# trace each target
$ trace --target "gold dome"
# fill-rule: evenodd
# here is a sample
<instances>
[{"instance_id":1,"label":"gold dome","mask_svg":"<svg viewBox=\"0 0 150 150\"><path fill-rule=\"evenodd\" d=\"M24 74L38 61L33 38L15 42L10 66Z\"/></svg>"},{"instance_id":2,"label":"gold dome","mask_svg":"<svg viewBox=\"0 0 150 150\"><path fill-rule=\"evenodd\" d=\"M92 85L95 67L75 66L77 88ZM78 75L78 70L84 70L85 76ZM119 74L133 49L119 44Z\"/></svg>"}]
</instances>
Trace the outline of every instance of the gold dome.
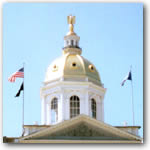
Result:
<instances>
[{"instance_id":1,"label":"gold dome","mask_svg":"<svg viewBox=\"0 0 150 150\"><path fill-rule=\"evenodd\" d=\"M92 63L81 56L82 51L80 47L79 48L79 43L80 37L75 34L74 31L75 17L75 16L70 15L72 16L68 16L69 32L64 38L64 42L65 42L63 50L63 55L52 62L48 68L47 72L46 73L45 81L44 83L46 84L50 82L61 81L79 81L92 82L101 86L102 85L99 74L95 67Z\"/></svg>"},{"instance_id":2,"label":"gold dome","mask_svg":"<svg viewBox=\"0 0 150 150\"><path fill-rule=\"evenodd\" d=\"M53 61L49 66L47 70L45 79L45 83L47 83L55 81L59 81L63 79L65 81L87 81L92 82L99 85L102 85L101 82L99 74L94 65L89 61L79 54L78 53L74 54L70 53L65 53L60 57Z\"/></svg>"}]
</instances>

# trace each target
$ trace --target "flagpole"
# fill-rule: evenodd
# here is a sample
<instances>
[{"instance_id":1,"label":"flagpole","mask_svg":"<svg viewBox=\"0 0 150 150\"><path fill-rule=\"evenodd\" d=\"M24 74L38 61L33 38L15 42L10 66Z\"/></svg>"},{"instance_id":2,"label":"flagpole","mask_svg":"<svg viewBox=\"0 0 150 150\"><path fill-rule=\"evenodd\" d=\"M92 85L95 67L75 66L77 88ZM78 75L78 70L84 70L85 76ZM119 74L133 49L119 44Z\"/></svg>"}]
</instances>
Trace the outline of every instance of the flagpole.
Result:
<instances>
[{"instance_id":1,"label":"flagpole","mask_svg":"<svg viewBox=\"0 0 150 150\"><path fill-rule=\"evenodd\" d=\"M25 73L24 73L24 78L23 78L23 102L22 102L22 108L23 110L22 110L22 136L24 135L24 78L25 78ZM24 69L25 63L23 63L23 69ZM24 71L25 72L25 71Z\"/></svg>"},{"instance_id":2,"label":"flagpole","mask_svg":"<svg viewBox=\"0 0 150 150\"><path fill-rule=\"evenodd\" d=\"M133 127L135 125L134 112L134 104L133 91L133 77L131 80L131 85L132 97L132 111L133 123ZM131 69L131 73L132 71L132 66L130 67Z\"/></svg>"}]
</instances>

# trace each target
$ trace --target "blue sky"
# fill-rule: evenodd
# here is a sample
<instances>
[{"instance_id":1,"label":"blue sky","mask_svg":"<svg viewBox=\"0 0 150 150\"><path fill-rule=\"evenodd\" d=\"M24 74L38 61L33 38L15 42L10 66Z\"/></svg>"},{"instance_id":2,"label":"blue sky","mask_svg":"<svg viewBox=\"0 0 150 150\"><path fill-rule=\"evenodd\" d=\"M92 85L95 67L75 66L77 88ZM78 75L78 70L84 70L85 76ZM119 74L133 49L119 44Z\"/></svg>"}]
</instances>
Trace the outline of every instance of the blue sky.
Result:
<instances>
[{"instance_id":1,"label":"blue sky","mask_svg":"<svg viewBox=\"0 0 150 150\"><path fill-rule=\"evenodd\" d=\"M22 131L22 95L18 98L14 97L18 90L22 82L22 79L17 79L15 83L8 82L8 77L23 66L23 62L25 62L25 124L33 124L34 121L38 121L40 125L41 118L40 95L40 88L45 77L45 73L47 68L51 62L62 54L63 42L63 38L68 31L67 16L71 14L76 16L75 32L80 36L80 46L82 49L82 55L94 64L99 72L102 81L107 89L104 101L105 122L114 126L123 125L124 120L130 125L132 125L132 118L131 85L130 81L125 82L125 86L121 87L120 83L130 70L130 66L132 65L134 103L135 119L135 124L141 126L140 132L140 136L143 136L143 3L5 3L3 6L3 136L20 136Z\"/></svg>"}]
</instances>

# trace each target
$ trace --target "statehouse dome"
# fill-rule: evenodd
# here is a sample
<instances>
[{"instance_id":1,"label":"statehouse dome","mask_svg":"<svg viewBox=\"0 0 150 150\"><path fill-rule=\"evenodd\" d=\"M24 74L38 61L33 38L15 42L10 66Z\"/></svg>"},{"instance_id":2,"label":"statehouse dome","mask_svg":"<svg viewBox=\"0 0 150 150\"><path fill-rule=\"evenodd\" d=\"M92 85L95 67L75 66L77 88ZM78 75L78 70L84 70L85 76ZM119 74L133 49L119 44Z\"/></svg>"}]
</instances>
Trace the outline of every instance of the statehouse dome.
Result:
<instances>
[{"instance_id":1,"label":"statehouse dome","mask_svg":"<svg viewBox=\"0 0 150 150\"><path fill-rule=\"evenodd\" d=\"M92 82L99 85L102 85L101 81L100 76L94 64L89 61L82 56L81 55L82 51L80 47L79 48L79 43L80 37L76 35L75 31L74 33L73 23L68 25L70 29L68 33L64 38L64 42L65 42L63 50L63 55L60 57L54 60L49 66L47 70L45 79L44 83L46 83L63 80L64 81L79 81Z\"/></svg>"}]
</instances>

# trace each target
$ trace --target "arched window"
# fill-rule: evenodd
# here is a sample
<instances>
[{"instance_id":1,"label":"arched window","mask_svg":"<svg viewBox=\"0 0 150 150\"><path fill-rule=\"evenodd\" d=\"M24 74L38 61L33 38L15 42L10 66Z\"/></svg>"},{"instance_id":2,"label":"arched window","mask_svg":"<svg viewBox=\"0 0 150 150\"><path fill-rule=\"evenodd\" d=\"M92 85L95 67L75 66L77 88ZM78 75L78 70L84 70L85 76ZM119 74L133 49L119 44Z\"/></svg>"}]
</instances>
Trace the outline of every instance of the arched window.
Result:
<instances>
[{"instance_id":1,"label":"arched window","mask_svg":"<svg viewBox=\"0 0 150 150\"><path fill-rule=\"evenodd\" d=\"M53 98L53 100L51 102L51 123L53 123L57 122L58 118L58 99L57 98Z\"/></svg>"},{"instance_id":2,"label":"arched window","mask_svg":"<svg viewBox=\"0 0 150 150\"><path fill-rule=\"evenodd\" d=\"M70 101L70 118L72 118L80 114L80 100L78 96L71 96Z\"/></svg>"},{"instance_id":3,"label":"arched window","mask_svg":"<svg viewBox=\"0 0 150 150\"><path fill-rule=\"evenodd\" d=\"M91 111L92 117L96 119L96 103L95 99L91 99Z\"/></svg>"}]
</instances>

